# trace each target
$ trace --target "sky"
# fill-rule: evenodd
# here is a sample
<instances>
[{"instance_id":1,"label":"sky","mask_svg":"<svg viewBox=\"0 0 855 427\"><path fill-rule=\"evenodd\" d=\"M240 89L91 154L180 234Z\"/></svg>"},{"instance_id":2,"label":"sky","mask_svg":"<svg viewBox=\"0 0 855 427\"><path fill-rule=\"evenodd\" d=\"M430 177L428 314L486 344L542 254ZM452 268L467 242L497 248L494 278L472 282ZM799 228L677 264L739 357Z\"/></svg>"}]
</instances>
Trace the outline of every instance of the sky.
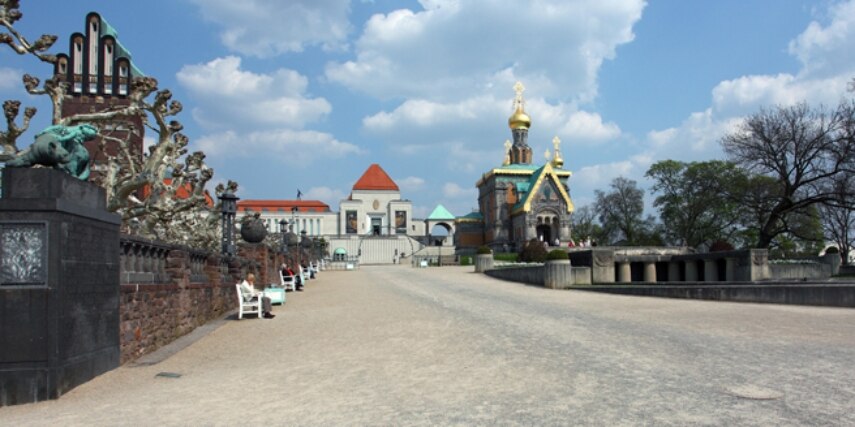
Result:
<instances>
[{"instance_id":1,"label":"sky","mask_svg":"<svg viewBox=\"0 0 855 427\"><path fill-rule=\"evenodd\" d=\"M425 218L440 202L455 215L465 215L477 207L476 181L488 170L501 166L516 80L525 84L526 112L533 118L528 140L539 164L558 135L566 169L571 170L570 193L577 207L593 204L596 190L608 190L609 181L620 175L637 181L646 190L650 185L643 175L658 160L700 161L724 158L719 142L722 136L737 129L742 118L763 108L806 102L813 106L834 105L849 96L846 85L855 75L855 1L823 0L533 0L529 1L445 0L397 1L387 0L155 0L135 2L108 0L22 0L18 29L32 41L45 32L60 36L51 53L67 52L70 33L83 31L85 14L96 10L118 31L118 40L132 53L135 64L185 105L179 116L193 151L202 150L215 173L214 182L238 181L241 199L294 199L299 188L304 199L320 199L335 210L370 164L379 163L401 188L402 197L413 202L414 218ZM17 99L40 109L24 141L31 141L33 133L49 124L49 103L25 93L19 79L24 72L46 79L50 66L0 48L0 100ZM646 192L649 215L652 195Z\"/></svg>"}]
</instances>

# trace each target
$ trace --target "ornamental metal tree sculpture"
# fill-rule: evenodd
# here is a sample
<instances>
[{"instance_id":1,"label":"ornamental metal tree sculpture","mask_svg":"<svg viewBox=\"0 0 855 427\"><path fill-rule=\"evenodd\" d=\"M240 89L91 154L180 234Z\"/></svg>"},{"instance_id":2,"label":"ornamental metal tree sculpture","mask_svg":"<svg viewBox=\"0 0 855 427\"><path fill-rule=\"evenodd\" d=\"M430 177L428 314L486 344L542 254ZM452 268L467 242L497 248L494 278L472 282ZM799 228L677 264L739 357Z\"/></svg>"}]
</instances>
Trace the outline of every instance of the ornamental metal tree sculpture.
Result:
<instances>
[{"instance_id":1,"label":"ornamental metal tree sculpture","mask_svg":"<svg viewBox=\"0 0 855 427\"><path fill-rule=\"evenodd\" d=\"M57 74L41 83L38 78L25 74L22 81L29 94L49 96L52 104L52 124L66 126L90 124L99 130L99 148L107 160L96 168L93 181L106 189L108 210L121 214L125 231L150 238L185 244L193 244L216 248L219 242L219 206L207 206L212 198L205 194L205 186L213 176L213 170L205 164L203 152L187 153L189 138L181 132L183 128L180 122L170 119L184 109L180 102L173 100L170 90L158 90L158 81L150 77L134 77L127 95L127 105L96 112L62 115L63 102L69 98L68 85ZM58 57L46 53L57 39L55 35L43 35L31 43L13 26L22 17L17 0L0 0L0 24L7 32L0 32L0 44L6 44L19 55L31 55L48 64L56 64ZM10 100L3 103L7 130L0 132L0 161L11 159L20 152L16 141L28 128L36 109L31 107L25 108L21 125L17 124L21 101ZM142 117L142 124L157 135L155 144L141 156L133 150L127 137L115 137L115 129L127 129L131 119ZM219 185L215 192L235 191L238 185L230 180L226 185ZM144 129L129 129L139 136ZM105 150L107 143L114 145L115 150Z\"/></svg>"}]
</instances>

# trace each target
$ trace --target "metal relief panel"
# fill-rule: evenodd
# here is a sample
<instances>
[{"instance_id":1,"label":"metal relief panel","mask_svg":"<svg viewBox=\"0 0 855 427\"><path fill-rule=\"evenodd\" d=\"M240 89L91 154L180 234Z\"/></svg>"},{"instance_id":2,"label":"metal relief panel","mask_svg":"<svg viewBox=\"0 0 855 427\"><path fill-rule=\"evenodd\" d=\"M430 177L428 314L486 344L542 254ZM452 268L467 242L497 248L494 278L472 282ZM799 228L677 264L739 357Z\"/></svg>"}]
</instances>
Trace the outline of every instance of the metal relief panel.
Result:
<instances>
[{"instance_id":1,"label":"metal relief panel","mask_svg":"<svg viewBox=\"0 0 855 427\"><path fill-rule=\"evenodd\" d=\"M0 222L0 285L47 285L47 222Z\"/></svg>"}]
</instances>

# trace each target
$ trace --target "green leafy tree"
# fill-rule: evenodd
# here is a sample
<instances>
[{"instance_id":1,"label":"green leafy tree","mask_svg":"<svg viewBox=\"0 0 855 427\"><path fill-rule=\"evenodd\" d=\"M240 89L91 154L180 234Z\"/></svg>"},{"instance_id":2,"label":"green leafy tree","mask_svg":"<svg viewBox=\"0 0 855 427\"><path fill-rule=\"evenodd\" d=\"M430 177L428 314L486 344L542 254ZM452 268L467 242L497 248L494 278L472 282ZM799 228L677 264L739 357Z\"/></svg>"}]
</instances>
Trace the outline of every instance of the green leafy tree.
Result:
<instances>
[{"instance_id":1,"label":"green leafy tree","mask_svg":"<svg viewBox=\"0 0 855 427\"><path fill-rule=\"evenodd\" d=\"M666 241L674 244L695 247L718 240L729 240L736 231L740 218L740 208L732 193L744 179L744 173L733 163L718 160L688 163L672 160L664 160L651 165L645 176L655 181L651 189L658 194L653 205L658 208L663 226L662 233Z\"/></svg>"}]
</instances>

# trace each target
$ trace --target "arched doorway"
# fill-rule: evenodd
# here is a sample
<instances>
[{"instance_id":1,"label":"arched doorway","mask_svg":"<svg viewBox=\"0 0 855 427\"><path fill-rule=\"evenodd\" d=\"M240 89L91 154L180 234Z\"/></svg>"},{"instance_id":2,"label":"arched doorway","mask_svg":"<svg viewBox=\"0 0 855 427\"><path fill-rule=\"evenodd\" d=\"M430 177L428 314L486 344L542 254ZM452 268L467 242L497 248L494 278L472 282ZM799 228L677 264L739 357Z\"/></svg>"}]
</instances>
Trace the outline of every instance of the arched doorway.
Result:
<instances>
[{"instance_id":1,"label":"arched doorway","mask_svg":"<svg viewBox=\"0 0 855 427\"><path fill-rule=\"evenodd\" d=\"M441 246L446 245L452 243L449 241L452 232L452 228L447 223L441 222L436 224L431 228L430 233L430 239L429 246Z\"/></svg>"},{"instance_id":2,"label":"arched doorway","mask_svg":"<svg viewBox=\"0 0 855 427\"><path fill-rule=\"evenodd\" d=\"M545 210L537 213L537 224L535 229L537 238L551 246L556 245L556 241L560 238L560 234L559 219L557 214L551 210Z\"/></svg>"},{"instance_id":3,"label":"arched doorway","mask_svg":"<svg viewBox=\"0 0 855 427\"><path fill-rule=\"evenodd\" d=\"M537 234L539 240L551 245L553 240L552 235L552 230L550 225L542 224L537 226L536 230Z\"/></svg>"}]
</instances>

